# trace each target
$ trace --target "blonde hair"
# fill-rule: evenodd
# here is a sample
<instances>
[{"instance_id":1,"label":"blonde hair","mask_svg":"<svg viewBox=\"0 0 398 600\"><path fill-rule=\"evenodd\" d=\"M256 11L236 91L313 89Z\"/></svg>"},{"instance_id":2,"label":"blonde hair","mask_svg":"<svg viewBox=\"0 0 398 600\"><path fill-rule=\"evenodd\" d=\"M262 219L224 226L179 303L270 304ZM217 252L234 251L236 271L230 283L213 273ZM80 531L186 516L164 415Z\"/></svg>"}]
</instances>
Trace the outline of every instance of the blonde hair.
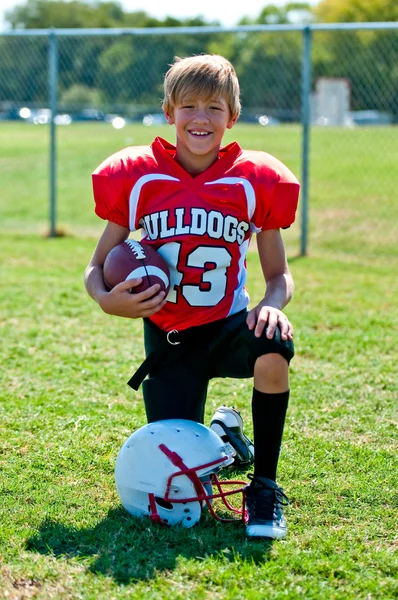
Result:
<instances>
[{"instance_id":1,"label":"blonde hair","mask_svg":"<svg viewBox=\"0 0 398 600\"><path fill-rule=\"evenodd\" d=\"M172 114L173 109L185 96L201 96L207 98L214 97L223 97L228 103L232 117L239 116L241 108L239 82L234 67L227 59L219 55L204 54L185 58L175 57L174 62L166 73L164 81L164 97L162 106L165 111Z\"/></svg>"}]
</instances>

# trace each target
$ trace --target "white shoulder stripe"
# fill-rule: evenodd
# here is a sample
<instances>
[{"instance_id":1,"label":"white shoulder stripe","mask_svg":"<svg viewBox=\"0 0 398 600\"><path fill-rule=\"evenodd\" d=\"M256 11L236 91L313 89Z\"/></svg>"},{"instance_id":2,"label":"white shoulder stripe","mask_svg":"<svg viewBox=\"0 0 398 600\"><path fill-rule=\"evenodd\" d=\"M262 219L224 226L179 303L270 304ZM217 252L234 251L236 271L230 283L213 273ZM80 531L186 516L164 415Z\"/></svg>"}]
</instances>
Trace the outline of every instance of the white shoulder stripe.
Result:
<instances>
[{"instance_id":1,"label":"white shoulder stripe","mask_svg":"<svg viewBox=\"0 0 398 600\"><path fill-rule=\"evenodd\" d=\"M214 181L206 182L206 185L219 184L232 184L230 185L241 184L243 187L245 192L249 219L251 220L255 210L256 206L256 199L254 189L251 183L246 179L239 177L225 177Z\"/></svg>"},{"instance_id":2,"label":"white shoulder stripe","mask_svg":"<svg viewBox=\"0 0 398 600\"><path fill-rule=\"evenodd\" d=\"M144 175L136 182L132 189L130 193L129 202L129 223L130 231L136 231L135 223L137 208L138 203L142 187L148 182L158 180L179 181L179 179L165 174L157 174L153 173L153 174Z\"/></svg>"}]
</instances>

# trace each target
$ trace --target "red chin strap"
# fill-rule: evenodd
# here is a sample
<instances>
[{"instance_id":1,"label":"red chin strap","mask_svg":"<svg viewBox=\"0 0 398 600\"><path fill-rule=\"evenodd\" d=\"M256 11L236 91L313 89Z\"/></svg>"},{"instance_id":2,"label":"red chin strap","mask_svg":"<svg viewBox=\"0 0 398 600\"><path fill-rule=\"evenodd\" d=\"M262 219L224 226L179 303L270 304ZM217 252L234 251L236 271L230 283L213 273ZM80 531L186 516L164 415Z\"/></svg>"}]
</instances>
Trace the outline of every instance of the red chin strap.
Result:
<instances>
[{"instance_id":1,"label":"red chin strap","mask_svg":"<svg viewBox=\"0 0 398 600\"><path fill-rule=\"evenodd\" d=\"M162 520L157 510L157 507L154 494L149 492L148 496L150 508L150 519L155 523L162 523Z\"/></svg>"}]
</instances>

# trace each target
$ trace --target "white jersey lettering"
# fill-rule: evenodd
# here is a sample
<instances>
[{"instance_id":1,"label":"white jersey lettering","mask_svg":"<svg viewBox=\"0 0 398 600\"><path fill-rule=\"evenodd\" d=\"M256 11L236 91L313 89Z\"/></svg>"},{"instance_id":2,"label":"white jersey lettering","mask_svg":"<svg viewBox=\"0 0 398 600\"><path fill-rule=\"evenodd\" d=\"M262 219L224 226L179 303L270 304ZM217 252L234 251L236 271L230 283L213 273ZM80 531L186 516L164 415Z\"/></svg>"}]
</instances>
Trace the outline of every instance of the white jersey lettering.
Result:
<instances>
[{"instance_id":1,"label":"white jersey lettering","mask_svg":"<svg viewBox=\"0 0 398 600\"><path fill-rule=\"evenodd\" d=\"M202 208L193 208L189 211L182 207L171 211L166 210L146 215L140 220L140 224L145 230L148 236L152 240L164 240L168 238L183 235L194 235L201 236L206 234L212 239L223 239L229 243L237 243L241 245L249 228L249 224L245 221L239 221L234 215L228 215L224 216L221 212L213 210L208 213ZM169 224L174 221L177 226L174 227ZM184 218L188 215L188 219Z\"/></svg>"}]
</instances>

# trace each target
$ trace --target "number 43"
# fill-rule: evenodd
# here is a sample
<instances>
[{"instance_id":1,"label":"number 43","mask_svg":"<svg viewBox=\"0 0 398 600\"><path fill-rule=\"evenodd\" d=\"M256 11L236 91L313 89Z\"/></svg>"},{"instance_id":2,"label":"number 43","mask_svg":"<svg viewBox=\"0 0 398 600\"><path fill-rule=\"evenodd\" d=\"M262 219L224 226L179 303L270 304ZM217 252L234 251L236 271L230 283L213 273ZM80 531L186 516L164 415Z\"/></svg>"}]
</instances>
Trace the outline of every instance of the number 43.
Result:
<instances>
[{"instance_id":1,"label":"number 43","mask_svg":"<svg viewBox=\"0 0 398 600\"><path fill-rule=\"evenodd\" d=\"M227 270L231 263L232 257L226 248L220 247L199 246L187 255L186 262L186 266L201 269L202 273L200 284L183 284L183 273L178 270L181 248L181 243L175 242L170 242L157 249L169 265L171 278L170 289L167 299L169 302L176 303L178 290L191 306L215 306L224 298L227 285ZM210 263L212 268L205 268Z\"/></svg>"}]
</instances>

